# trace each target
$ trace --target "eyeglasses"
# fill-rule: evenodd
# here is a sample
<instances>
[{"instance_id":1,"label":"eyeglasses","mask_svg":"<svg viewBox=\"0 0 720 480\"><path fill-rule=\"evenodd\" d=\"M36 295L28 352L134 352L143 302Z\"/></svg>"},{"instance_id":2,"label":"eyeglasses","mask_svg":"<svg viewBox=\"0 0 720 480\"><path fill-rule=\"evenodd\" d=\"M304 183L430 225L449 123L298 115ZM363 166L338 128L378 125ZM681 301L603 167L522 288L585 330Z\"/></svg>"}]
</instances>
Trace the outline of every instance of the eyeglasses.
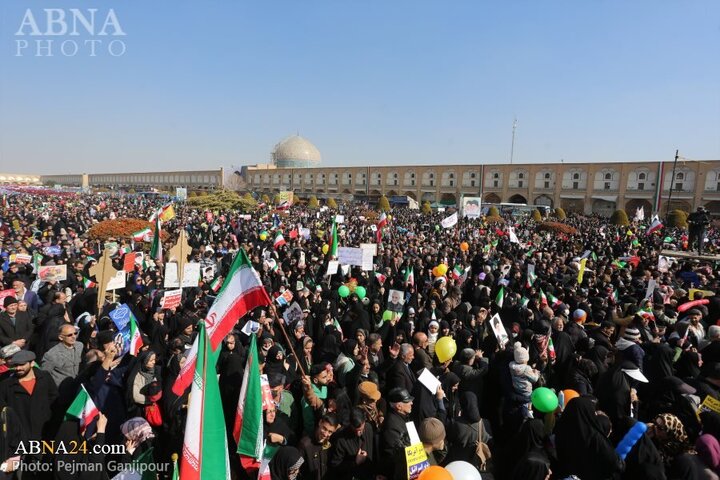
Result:
<instances>
[{"instance_id":1,"label":"eyeglasses","mask_svg":"<svg viewBox=\"0 0 720 480\"><path fill-rule=\"evenodd\" d=\"M64 334L63 336L66 337L74 337L78 335L77 332L73 332L75 333Z\"/></svg>"}]
</instances>

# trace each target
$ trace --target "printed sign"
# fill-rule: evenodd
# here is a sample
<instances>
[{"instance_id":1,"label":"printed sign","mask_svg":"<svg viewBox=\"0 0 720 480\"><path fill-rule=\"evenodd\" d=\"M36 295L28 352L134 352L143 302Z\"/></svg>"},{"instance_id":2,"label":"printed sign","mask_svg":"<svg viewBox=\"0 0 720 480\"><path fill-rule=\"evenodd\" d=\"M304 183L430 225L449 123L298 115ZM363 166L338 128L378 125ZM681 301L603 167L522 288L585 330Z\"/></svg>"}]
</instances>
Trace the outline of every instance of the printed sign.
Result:
<instances>
[{"instance_id":1,"label":"printed sign","mask_svg":"<svg viewBox=\"0 0 720 480\"><path fill-rule=\"evenodd\" d=\"M285 290L282 295L279 296L275 299L279 306L287 306L293 299L293 293L289 290Z\"/></svg>"},{"instance_id":2,"label":"printed sign","mask_svg":"<svg viewBox=\"0 0 720 480\"><path fill-rule=\"evenodd\" d=\"M407 476L408 480L414 480L418 479L423 470L427 469L430 465L422 443L417 443L405 448L405 453L407 469Z\"/></svg>"},{"instance_id":3,"label":"printed sign","mask_svg":"<svg viewBox=\"0 0 720 480\"><path fill-rule=\"evenodd\" d=\"M501 320L499 314L495 314L490 321L491 327L501 348L504 348L509 341L509 337Z\"/></svg>"},{"instance_id":4,"label":"printed sign","mask_svg":"<svg viewBox=\"0 0 720 480\"><path fill-rule=\"evenodd\" d=\"M21 253L15 255L15 257L14 261L19 264L27 264L31 262L32 261L32 257L31 255L23 254L19 254Z\"/></svg>"},{"instance_id":5,"label":"printed sign","mask_svg":"<svg viewBox=\"0 0 720 480\"><path fill-rule=\"evenodd\" d=\"M377 244L375 243L360 243L360 248L364 250L369 250L371 251L373 256L377 256Z\"/></svg>"},{"instance_id":6,"label":"printed sign","mask_svg":"<svg viewBox=\"0 0 720 480\"><path fill-rule=\"evenodd\" d=\"M179 201L185 201L187 198L187 188L181 187L176 187L176 196Z\"/></svg>"},{"instance_id":7,"label":"printed sign","mask_svg":"<svg viewBox=\"0 0 720 480\"><path fill-rule=\"evenodd\" d=\"M182 289L177 289L179 290L165 291L160 303L161 308L166 309L172 309L176 308L181 305L182 295Z\"/></svg>"},{"instance_id":8,"label":"printed sign","mask_svg":"<svg viewBox=\"0 0 720 480\"><path fill-rule=\"evenodd\" d=\"M198 263L187 263L184 267L184 272L182 282L182 288L189 287L197 287L199 282L201 265ZM178 277L178 267L176 262L168 262L165 266L165 277L164 288L180 288Z\"/></svg>"},{"instance_id":9,"label":"printed sign","mask_svg":"<svg viewBox=\"0 0 720 480\"><path fill-rule=\"evenodd\" d=\"M338 270L339 265L339 261L334 260L328 262L328 267L325 276L330 276L336 274Z\"/></svg>"},{"instance_id":10,"label":"printed sign","mask_svg":"<svg viewBox=\"0 0 720 480\"><path fill-rule=\"evenodd\" d=\"M55 265L51 266L40 266L39 268L38 277L44 282L51 281L49 280L64 281L67 279L67 265Z\"/></svg>"}]
</instances>

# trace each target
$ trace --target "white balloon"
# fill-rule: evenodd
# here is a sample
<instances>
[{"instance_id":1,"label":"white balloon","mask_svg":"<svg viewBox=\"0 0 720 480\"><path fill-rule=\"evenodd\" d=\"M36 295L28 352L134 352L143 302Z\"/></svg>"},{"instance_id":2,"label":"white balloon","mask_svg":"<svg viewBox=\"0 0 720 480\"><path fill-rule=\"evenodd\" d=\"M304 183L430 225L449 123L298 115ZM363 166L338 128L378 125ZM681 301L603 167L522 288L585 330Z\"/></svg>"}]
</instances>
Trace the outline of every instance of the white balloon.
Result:
<instances>
[{"instance_id":1,"label":"white balloon","mask_svg":"<svg viewBox=\"0 0 720 480\"><path fill-rule=\"evenodd\" d=\"M454 480L482 480L480 472L471 464L467 462L463 461L454 461L447 465L445 469L452 474Z\"/></svg>"}]
</instances>

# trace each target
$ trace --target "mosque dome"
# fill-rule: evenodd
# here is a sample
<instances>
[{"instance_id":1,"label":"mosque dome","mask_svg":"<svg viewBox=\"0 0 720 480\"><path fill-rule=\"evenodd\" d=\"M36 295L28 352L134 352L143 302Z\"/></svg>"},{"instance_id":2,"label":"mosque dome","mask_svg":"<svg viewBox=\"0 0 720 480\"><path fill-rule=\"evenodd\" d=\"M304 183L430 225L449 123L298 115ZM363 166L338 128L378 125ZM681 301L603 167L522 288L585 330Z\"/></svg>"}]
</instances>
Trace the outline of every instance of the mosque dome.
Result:
<instances>
[{"instance_id":1,"label":"mosque dome","mask_svg":"<svg viewBox=\"0 0 720 480\"><path fill-rule=\"evenodd\" d=\"M273 163L279 168L293 168L314 167L321 162L321 155L318 149L308 140L298 135L293 135L283 140L274 147L272 154Z\"/></svg>"}]
</instances>

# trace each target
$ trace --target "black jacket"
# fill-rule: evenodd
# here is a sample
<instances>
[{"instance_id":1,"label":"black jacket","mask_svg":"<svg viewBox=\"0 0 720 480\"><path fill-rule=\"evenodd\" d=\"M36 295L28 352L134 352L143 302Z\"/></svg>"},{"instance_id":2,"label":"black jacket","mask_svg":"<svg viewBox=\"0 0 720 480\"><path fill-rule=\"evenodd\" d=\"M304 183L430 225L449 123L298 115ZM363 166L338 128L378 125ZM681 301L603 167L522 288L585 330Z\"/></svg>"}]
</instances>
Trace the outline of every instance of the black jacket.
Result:
<instances>
[{"instance_id":1,"label":"black jacket","mask_svg":"<svg viewBox=\"0 0 720 480\"><path fill-rule=\"evenodd\" d=\"M51 433L54 438L54 432L44 432L46 425L51 418L55 401L58 395L56 384L49 373L39 369L34 369L35 379L35 386L31 396L20 383L18 377L14 375L0 382L0 403L10 406L17 414L29 440L38 440L49 437L43 434Z\"/></svg>"},{"instance_id":2,"label":"black jacket","mask_svg":"<svg viewBox=\"0 0 720 480\"><path fill-rule=\"evenodd\" d=\"M330 456L331 477L335 480L351 480L355 478L362 479L375 479L377 454L374 448L374 437L373 428L367 421L364 426L364 430L361 436L357 436L353 428L347 428L341 432L335 441ZM356 455L360 449L368 453L365 461L360 464L356 464Z\"/></svg>"},{"instance_id":3,"label":"black jacket","mask_svg":"<svg viewBox=\"0 0 720 480\"><path fill-rule=\"evenodd\" d=\"M16 311L15 323L14 327L8 313L4 312L0 313L0 344L3 346L7 345L18 339L24 339L27 343L33 331L33 327L31 318L27 312Z\"/></svg>"},{"instance_id":4,"label":"black jacket","mask_svg":"<svg viewBox=\"0 0 720 480\"><path fill-rule=\"evenodd\" d=\"M416 380L415 375L409 370L409 366L399 357L398 358L388 372L386 380L386 388L389 390L397 387L406 389L409 393L413 391Z\"/></svg>"}]
</instances>

